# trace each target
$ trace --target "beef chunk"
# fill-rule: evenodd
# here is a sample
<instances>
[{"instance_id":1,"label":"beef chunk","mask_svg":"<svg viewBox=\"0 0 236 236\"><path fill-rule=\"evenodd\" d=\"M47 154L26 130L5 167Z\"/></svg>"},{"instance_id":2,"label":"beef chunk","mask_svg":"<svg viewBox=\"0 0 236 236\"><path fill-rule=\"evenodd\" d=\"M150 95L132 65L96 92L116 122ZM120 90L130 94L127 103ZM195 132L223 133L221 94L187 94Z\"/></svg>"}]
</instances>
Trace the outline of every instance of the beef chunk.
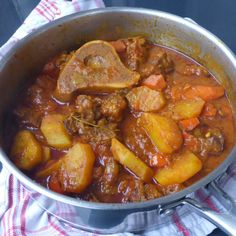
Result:
<instances>
[{"instance_id":1,"label":"beef chunk","mask_svg":"<svg viewBox=\"0 0 236 236\"><path fill-rule=\"evenodd\" d=\"M142 77L147 77L151 75L152 74L166 74L172 72L174 68L174 64L173 62L167 54L162 49L154 47L149 50L149 54L145 63L140 66L139 73L140 73Z\"/></svg>"},{"instance_id":2,"label":"beef chunk","mask_svg":"<svg viewBox=\"0 0 236 236\"><path fill-rule=\"evenodd\" d=\"M113 121L118 122L122 120L122 116L123 112L127 106L125 98L118 94L114 93L110 95L109 95L102 101L101 108L101 112L109 121Z\"/></svg>"},{"instance_id":3,"label":"beef chunk","mask_svg":"<svg viewBox=\"0 0 236 236\"><path fill-rule=\"evenodd\" d=\"M124 39L123 42L125 43L126 47L125 59L125 63L128 67L129 69L137 71L140 64L145 60L146 54L146 40L142 37L136 37L132 38Z\"/></svg>"},{"instance_id":4,"label":"beef chunk","mask_svg":"<svg viewBox=\"0 0 236 236\"><path fill-rule=\"evenodd\" d=\"M206 126L202 126L204 127L196 128L194 131L192 137L193 138L195 139L195 146L194 146L192 151L199 153L201 156L216 155L220 155L224 148L224 136L219 128L213 128Z\"/></svg>"},{"instance_id":5,"label":"beef chunk","mask_svg":"<svg viewBox=\"0 0 236 236\"><path fill-rule=\"evenodd\" d=\"M97 97L96 99L90 96L86 95L79 95L76 99L75 103L78 115L79 113L80 115L80 117L85 120L92 123L95 123L96 119L98 119L100 116L99 108L100 104L99 105L100 101Z\"/></svg>"},{"instance_id":6,"label":"beef chunk","mask_svg":"<svg viewBox=\"0 0 236 236\"><path fill-rule=\"evenodd\" d=\"M40 125L42 116L49 113L54 111L56 108L56 104L51 97L51 94L55 87L55 81L48 76L44 75L41 76L40 76L36 79L36 83L29 87L27 91L26 90L27 95L22 102L23 103L14 110L14 114L21 120L21 122L29 126L37 127Z\"/></svg>"}]
</instances>

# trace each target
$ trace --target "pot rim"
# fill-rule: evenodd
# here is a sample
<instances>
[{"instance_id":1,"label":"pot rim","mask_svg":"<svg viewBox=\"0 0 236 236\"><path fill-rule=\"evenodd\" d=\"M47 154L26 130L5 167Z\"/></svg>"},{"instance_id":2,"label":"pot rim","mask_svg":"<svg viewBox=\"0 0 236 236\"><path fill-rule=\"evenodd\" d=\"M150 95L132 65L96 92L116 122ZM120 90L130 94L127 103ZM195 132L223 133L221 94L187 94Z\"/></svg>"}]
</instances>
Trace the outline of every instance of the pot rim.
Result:
<instances>
[{"instance_id":1,"label":"pot rim","mask_svg":"<svg viewBox=\"0 0 236 236\"><path fill-rule=\"evenodd\" d=\"M208 184L222 174L233 161L236 154L236 147L235 145L225 161L209 174L197 182L181 191L155 199L142 202L132 203L100 203L81 200L64 195L56 193L40 185L28 177L15 166L7 156L4 151L0 148L0 160L7 169L21 182L27 187L35 191L52 199L71 205L84 208L100 210L137 210L145 208L149 208L168 203L173 202L179 199L183 198L187 195ZM205 36L222 51L230 60L234 66L236 72L236 59L233 53L221 40L204 28L181 17L173 14L161 11L142 8L124 7L107 7L109 8L94 9L78 13L76 13L66 16L44 25L35 30L34 32L28 35L15 44L6 54L1 61L0 68L0 74L4 67L11 59L17 50L31 41L35 36L39 35L52 28L73 20L91 15L111 13L113 12L132 13L155 16L157 17L166 18L180 24L186 25L188 27L193 29L199 33Z\"/></svg>"}]
</instances>

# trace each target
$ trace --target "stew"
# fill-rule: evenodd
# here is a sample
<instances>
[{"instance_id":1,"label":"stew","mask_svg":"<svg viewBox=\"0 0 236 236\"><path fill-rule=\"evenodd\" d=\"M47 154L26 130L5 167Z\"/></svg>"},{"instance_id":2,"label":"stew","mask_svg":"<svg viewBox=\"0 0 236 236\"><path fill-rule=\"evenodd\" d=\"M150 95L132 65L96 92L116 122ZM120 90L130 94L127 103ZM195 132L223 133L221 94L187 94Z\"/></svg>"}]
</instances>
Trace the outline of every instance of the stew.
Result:
<instances>
[{"instance_id":1,"label":"stew","mask_svg":"<svg viewBox=\"0 0 236 236\"><path fill-rule=\"evenodd\" d=\"M98 40L88 42L75 51L61 53L46 64L41 72L36 78L32 78L19 95L7 121L6 130L6 142L9 146L9 154L14 164L39 183L56 192L89 201L104 202L130 202L143 201L160 197L184 189L205 176L223 162L234 144L234 120L230 104L222 87L208 70L192 59L172 49L151 43L141 36L109 42Z\"/></svg>"}]
</instances>

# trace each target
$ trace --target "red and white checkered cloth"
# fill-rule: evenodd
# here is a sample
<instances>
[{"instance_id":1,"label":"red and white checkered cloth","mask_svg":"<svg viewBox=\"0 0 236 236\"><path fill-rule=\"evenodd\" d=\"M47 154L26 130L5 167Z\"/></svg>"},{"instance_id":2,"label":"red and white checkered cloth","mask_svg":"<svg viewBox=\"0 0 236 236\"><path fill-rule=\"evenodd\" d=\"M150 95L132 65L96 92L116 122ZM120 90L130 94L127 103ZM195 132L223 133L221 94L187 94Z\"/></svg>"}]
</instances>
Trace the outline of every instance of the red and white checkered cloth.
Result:
<instances>
[{"instance_id":1,"label":"red and white checkered cloth","mask_svg":"<svg viewBox=\"0 0 236 236\"><path fill-rule=\"evenodd\" d=\"M73 236L87 235L92 236L98 235L81 231L61 222L55 217L49 214L44 210L38 206L37 202L30 197L28 193L17 179L4 168L0 174L0 236L58 236L64 235ZM0 59L15 43L38 27L53 20L72 13L93 8L104 7L103 0L74 0L70 1L58 0L42 0L27 18L23 24L9 40L4 46L0 48ZM163 226L157 230L145 232L141 235L150 236L154 236L158 235L163 236L169 235L174 236L204 236L210 233L215 227L211 223L191 212L180 217L179 211L175 212L170 223ZM195 198L204 203L209 207L216 211L220 211L222 207L217 200L213 197L204 189L199 189L194 195ZM236 164L232 166L227 178L223 183L225 189L233 198L236 190ZM132 236L132 233L121 233L116 236ZM69 210L62 210L61 214L70 214Z\"/></svg>"}]
</instances>

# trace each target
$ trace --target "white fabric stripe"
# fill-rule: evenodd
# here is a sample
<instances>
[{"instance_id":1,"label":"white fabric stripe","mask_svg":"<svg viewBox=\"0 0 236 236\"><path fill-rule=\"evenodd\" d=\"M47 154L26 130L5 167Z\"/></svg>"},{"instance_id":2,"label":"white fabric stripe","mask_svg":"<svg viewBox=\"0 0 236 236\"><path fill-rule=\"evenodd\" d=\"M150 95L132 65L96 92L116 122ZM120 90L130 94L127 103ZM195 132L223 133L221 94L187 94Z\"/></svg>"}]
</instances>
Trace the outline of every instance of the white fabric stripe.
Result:
<instances>
[{"instance_id":1,"label":"white fabric stripe","mask_svg":"<svg viewBox=\"0 0 236 236\"><path fill-rule=\"evenodd\" d=\"M94 235L92 234L83 232L73 228L66 224L62 224L53 216L48 215L48 213L41 209L33 199L30 199L26 213L26 228L27 236L35 236L58 235L58 232L52 227L45 228L45 230L40 232L45 226L47 227L50 218L57 225L61 225L62 228L71 235ZM42 5L38 6L40 10L44 11L48 18L56 19L69 14L76 12L74 3L78 3L81 11L97 7L95 0L74 0L70 2L62 0L42 0ZM0 50L0 55L5 54L16 42L30 33L40 26L48 22L46 18L42 17L35 9L27 18L24 23ZM189 230L191 235L198 236L206 235L212 231L215 227L210 223L197 215L193 213L189 213L181 216L181 223ZM2 194L0 194L0 218L1 220L8 207L9 174L7 170L4 167L0 175L0 189ZM26 199L27 194L21 184L20 187L20 197L17 196L17 182L14 180L14 189L16 189L13 195L13 199L16 203L16 218L14 221L15 226L20 226L21 212L25 197ZM173 224L167 224L166 226L159 229L143 233L142 235L148 236L161 235L159 236L174 235L172 236L182 235L182 233L177 231L177 227ZM235 199L236 184L236 180L235 175L225 183L225 188ZM211 197L211 201L218 207L222 207L218 201ZM118 234L115 236L131 236L134 234L128 233ZM236 164L232 166L232 172L236 173ZM14 232L14 236L20 235L19 229ZM66 209L60 209L62 213L63 211L67 212ZM55 4L55 8L50 4L51 3ZM13 215L13 209L9 214ZM0 226L0 235L2 235L1 228ZM43 9L47 9L47 14ZM207 191L205 195L208 195Z\"/></svg>"}]
</instances>

